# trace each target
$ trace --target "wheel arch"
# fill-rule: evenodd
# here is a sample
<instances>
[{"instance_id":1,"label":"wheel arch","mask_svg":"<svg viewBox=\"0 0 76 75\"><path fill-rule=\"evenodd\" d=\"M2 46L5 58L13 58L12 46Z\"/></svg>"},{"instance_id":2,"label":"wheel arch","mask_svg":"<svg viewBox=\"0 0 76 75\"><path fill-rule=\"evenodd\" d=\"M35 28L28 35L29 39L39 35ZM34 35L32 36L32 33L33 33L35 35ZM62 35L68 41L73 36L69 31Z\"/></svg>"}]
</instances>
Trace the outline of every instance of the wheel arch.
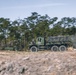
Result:
<instances>
[{"instance_id":1,"label":"wheel arch","mask_svg":"<svg viewBox=\"0 0 76 75\"><path fill-rule=\"evenodd\" d=\"M38 48L38 46L36 45L31 45L30 44L29 49L34 46Z\"/></svg>"}]
</instances>

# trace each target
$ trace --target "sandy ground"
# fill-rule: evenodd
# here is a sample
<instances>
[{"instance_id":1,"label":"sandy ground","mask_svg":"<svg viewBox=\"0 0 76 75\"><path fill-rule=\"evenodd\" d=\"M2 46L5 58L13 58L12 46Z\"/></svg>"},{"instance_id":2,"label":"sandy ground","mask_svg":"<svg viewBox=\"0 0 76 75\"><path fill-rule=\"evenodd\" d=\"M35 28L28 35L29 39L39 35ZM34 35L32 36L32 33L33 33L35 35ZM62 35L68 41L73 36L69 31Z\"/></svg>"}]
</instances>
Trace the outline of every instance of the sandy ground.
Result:
<instances>
[{"instance_id":1,"label":"sandy ground","mask_svg":"<svg viewBox=\"0 0 76 75\"><path fill-rule=\"evenodd\" d=\"M10 51L0 51L0 75L76 75L76 51L71 49L68 50L70 51L58 52L45 51L33 52L26 52Z\"/></svg>"}]
</instances>

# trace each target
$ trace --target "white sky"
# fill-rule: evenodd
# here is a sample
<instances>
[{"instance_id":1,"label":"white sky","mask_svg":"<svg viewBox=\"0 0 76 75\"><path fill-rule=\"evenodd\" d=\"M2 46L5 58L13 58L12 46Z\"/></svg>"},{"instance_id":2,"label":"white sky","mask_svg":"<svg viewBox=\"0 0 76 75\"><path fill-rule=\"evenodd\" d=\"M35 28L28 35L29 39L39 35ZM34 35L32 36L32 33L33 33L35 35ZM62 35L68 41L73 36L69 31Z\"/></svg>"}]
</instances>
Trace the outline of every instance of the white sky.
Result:
<instances>
[{"instance_id":1,"label":"white sky","mask_svg":"<svg viewBox=\"0 0 76 75\"><path fill-rule=\"evenodd\" d=\"M41 15L45 15L46 14L52 18L53 17L58 17L59 19L63 17L76 17L76 0L0 0L0 17L9 18L11 19L9 20L14 20L20 18L22 19L27 17L31 15L31 12L36 12Z\"/></svg>"}]
</instances>

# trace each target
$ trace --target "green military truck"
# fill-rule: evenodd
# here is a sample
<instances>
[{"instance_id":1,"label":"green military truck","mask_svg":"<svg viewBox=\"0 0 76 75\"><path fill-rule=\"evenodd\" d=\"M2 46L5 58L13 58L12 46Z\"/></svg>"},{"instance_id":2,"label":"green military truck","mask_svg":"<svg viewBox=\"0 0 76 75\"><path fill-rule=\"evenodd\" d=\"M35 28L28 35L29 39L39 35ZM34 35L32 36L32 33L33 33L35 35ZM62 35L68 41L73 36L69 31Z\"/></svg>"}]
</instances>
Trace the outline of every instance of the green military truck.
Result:
<instances>
[{"instance_id":1,"label":"green military truck","mask_svg":"<svg viewBox=\"0 0 76 75\"><path fill-rule=\"evenodd\" d=\"M29 50L33 52L35 52L39 50L45 50L58 51L63 51L68 50L66 49L70 46L74 46L72 47L76 48L76 36L74 35L70 36L51 36L46 38L44 37L38 37L32 41L29 45Z\"/></svg>"}]
</instances>

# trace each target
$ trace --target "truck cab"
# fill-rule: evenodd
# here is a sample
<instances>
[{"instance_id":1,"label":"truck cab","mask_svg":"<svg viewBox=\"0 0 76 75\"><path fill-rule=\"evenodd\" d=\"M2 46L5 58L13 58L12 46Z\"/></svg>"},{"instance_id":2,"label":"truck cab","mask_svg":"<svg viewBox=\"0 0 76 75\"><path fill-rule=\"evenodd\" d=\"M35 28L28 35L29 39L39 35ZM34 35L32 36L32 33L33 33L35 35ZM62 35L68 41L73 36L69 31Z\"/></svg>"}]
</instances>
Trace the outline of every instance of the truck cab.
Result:
<instances>
[{"instance_id":1,"label":"truck cab","mask_svg":"<svg viewBox=\"0 0 76 75\"><path fill-rule=\"evenodd\" d=\"M39 49L43 49L45 46L45 41L44 37L37 37L35 41L34 39L29 46L30 51L38 51Z\"/></svg>"}]
</instances>

